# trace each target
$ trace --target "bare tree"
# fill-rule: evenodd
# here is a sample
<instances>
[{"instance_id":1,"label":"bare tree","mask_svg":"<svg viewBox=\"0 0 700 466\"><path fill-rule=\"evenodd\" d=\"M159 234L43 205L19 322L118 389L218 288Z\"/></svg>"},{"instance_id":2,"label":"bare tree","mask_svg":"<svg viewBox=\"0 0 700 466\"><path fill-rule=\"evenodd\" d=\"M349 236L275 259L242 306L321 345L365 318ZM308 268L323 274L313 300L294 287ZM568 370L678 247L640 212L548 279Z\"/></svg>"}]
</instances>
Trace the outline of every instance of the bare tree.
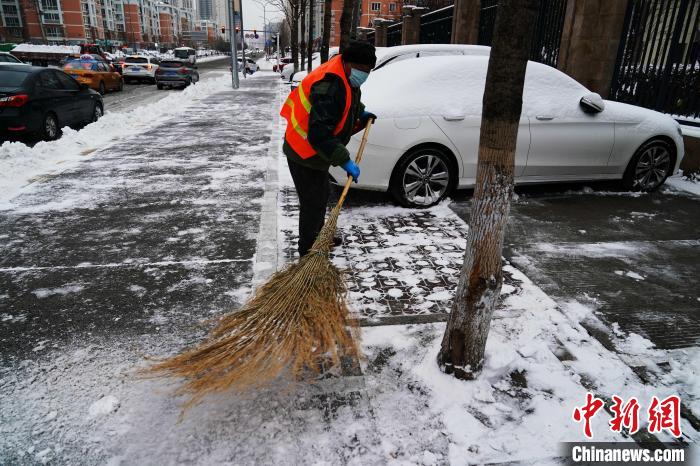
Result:
<instances>
[{"instance_id":1,"label":"bare tree","mask_svg":"<svg viewBox=\"0 0 700 466\"><path fill-rule=\"evenodd\" d=\"M324 9L323 28L321 46L320 55L321 63L328 61L329 55L330 34L332 25L332 0L324 0Z\"/></svg>"},{"instance_id":2,"label":"bare tree","mask_svg":"<svg viewBox=\"0 0 700 466\"><path fill-rule=\"evenodd\" d=\"M502 244L513 192L514 160L519 123L522 107L522 96L526 68L539 0L500 0L484 91L477 172L466 251L458 285L437 363L443 371L461 379L473 379L482 368L486 343L493 311L498 300L502 284Z\"/></svg>"},{"instance_id":3,"label":"bare tree","mask_svg":"<svg viewBox=\"0 0 700 466\"><path fill-rule=\"evenodd\" d=\"M308 2L308 0L299 0L299 6L301 10L300 23L300 30L299 35L301 39L300 47L301 49L301 64L300 68L302 71L305 67L307 51L306 48L306 17Z\"/></svg>"},{"instance_id":4,"label":"bare tree","mask_svg":"<svg viewBox=\"0 0 700 466\"><path fill-rule=\"evenodd\" d=\"M314 0L307 0L309 5L309 30L307 44L307 55L308 59L307 64L307 72L311 73L312 69L312 63L314 40Z\"/></svg>"},{"instance_id":5,"label":"bare tree","mask_svg":"<svg viewBox=\"0 0 700 466\"><path fill-rule=\"evenodd\" d=\"M354 14L354 6L357 0L344 0L340 23L340 52L342 53L349 44L351 35L352 25Z\"/></svg>"},{"instance_id":6,"label":"bare tree","mask_svg":"<svg viewBox=\"0 0 700 466\"><path fill-rule=\"evenodd\" d=\"M285 19L290 31L290 45L294 70L295 72L299 69L298 65L299 51L299 32L298 27L301 10L300 5L300 0L272 0L270 3L284 13Z\"/></svg>"}]
</instances>

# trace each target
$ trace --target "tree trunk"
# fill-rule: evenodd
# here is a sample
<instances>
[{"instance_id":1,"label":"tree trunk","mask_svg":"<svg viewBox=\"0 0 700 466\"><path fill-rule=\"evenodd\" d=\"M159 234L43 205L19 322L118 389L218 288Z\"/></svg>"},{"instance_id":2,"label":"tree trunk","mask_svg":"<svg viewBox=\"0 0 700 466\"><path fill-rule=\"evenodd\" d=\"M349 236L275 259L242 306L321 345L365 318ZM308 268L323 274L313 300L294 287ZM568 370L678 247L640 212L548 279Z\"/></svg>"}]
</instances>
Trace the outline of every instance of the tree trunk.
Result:
<instances>
[{"instance_id":1,"label":"tree trunk","mask_svg":"<svg viewBox=\"0 0 700 466\"><path fill-rule=\"evenodd\" d=\"M308 59L307 64L307 71L310 73L312 70L313 46L314 44L314 0L307 0L309 5L309 30L307 44L307 55Z\"/></svg>"},{"instance_id":2,"label":"tree trunk","mask_svg":"<svg viewBox=\"0 0 700 466\"><path fill-rule=\"evenodd\" d=\"M298 33L298 22L299 14L298 5L292 4L293 16L290 26L290 37L292 60L294 72L298 71L299 46Z\"/></svg>"},{"instance_id":3,"label":"tree trunk","mask_svg":"<svg viewBox=\"0 0 700 466\"><path fill-rule=\"evenodd\" d=\"M306 12L307 2L303 0L300 4L301 11L300 24L300 33L299 35L301 39L300 45L301 51L301 63L300 68L302 71L305 67L306 59L307 48L306 50Z\"/></svg>"},{"instance_id":4,"label":"tree trunk","mask_svg":"<svg viewBox=\"0 0 700 466\"><path fill-rule=\"evenodd\" d=\"M361 8L361 0L355 0L353 7L353 14L350 33L350 38L357 38L357 28L360 22Z\"/></svg>"},{"instance_id":5,"label":"tree trunk","mask_svg":"<svg viewBox=\"0 0 700 466\"><path fill-rule=\"evenodd\" d=\"M325 63L329 58L329 49L330 39L331 25L332 17L331 19L332 7L332 0L324 0L324 10L323 27L323 31L320 55L321 63Z\"/></svg>"},{"instance_id":6,"label":"tree trunk","mask_svg":"<svg viewBox=\"0 0 700 466\"><path fill-rule=\"evenodd\" d=\"M539 0L500 0L488 67L484 94L476 181L465 256L456 293L438 359L440 369L461 379L473 379L482 368L486 343L493 311L497 303L502 283L502 246L513 190L514 160L519 123L522 107L522 95L526 68Z\"/></svg>"},{"instance_id":7,"label":"tree trunk","mask_svg":"<svg viewBox=\"0 0 700 466\"><path fill-rule=\"evenodd\" d=\"M353 16L354 6L357 0L344 0L343 5L342 13L340 21L340 52L341 54L349 44L350 40L350 35L352 27Z\"/></svg>"}]
</instances>

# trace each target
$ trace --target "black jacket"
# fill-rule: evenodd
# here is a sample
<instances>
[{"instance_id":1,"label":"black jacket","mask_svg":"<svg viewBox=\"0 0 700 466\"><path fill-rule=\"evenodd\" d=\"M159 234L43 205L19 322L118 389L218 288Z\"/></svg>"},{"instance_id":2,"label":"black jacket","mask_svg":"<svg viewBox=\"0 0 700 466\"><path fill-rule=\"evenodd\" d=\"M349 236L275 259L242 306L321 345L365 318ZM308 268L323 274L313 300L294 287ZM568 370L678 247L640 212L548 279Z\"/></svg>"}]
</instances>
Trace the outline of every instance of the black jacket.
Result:
<instances>
[{"instance_id":1,"label":"black jacket","mask_svg":"<svg viewBox=\"0 0 700 466\"><path fill-rule=\"evenodd\" d=\"M329 73L321 80L312 85L309 99L311 103L311 108L309 120L308 141L318 154L306 159L302 159L285 140L283 150L286 156L293 162L318 170L328 170L329 166L336 166L344 164L351 157L345 146L357 129L356 125L360 115L364 110L364 106L361 102L361 92L359 88L351 87L352 101L348 116L343 128L338 135L332 135L342 117L346 101L346 92L342 79L335 75Z\"/></svg>"}]
</instances>

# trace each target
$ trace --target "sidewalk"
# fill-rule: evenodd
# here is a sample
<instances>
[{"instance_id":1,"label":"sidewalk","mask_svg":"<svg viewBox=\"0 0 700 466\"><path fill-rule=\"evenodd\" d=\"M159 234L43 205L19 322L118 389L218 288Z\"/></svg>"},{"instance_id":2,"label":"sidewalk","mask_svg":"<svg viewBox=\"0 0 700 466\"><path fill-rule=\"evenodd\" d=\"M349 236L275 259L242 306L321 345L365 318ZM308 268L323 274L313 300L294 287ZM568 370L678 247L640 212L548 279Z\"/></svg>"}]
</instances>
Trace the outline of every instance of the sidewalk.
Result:
<instances>
[{"instance_id":1,"label":"sidewalk","mask_svg":"<svg viewBox=\"0 0 700 466\"><path fill-rule=\"evenodd\" d=\"M201 339L213 319L242 302L256 283L294 257L296 224L295 195L280 147L282 130L277 111L287 89L276 76L262 73L235 92L222 89L187 108L192 121L169 120L148 134L135 136L22 195L17 210L1 221L7 234L2 275L16 287L0 297L1 305L13 304L12 312L0 312L3 344L12 343L17 353L0 366L0 460L23 464L355 464L359 465L504 463L551 464L560 462L558 441L582 441L582 426L571 420L573 407L583 405L587 390L607 399L613 395L636 396L644 407L652 395L662 397L678 391L697 413L697 378L682 361L669 368L664 384L646 385L618 354L606 348L583 327L577 309L563 309L516 268L507 264L503 298L492 322L484 371L476 381L464 382L442 374L434 363L464 249L466 224L444 204L422 211L397 208L381 201L369 206L347 205L338 224L344 245L334 251L333 261L348 271L349 303L363 324L361 374L330 377L315 384L272 385L254 393L228 393L209 398L179 419L181 399L174 396L177 380L140 380L133 370L146 364L144 357L169 355ZM596 441L626 440L625 435L609 432L608 414L601 411L592 423ZM684 419L682 426L686 441L698 441L698 432ZM649 351L637 337L623 339L630 350ZM81 281L64 280L65 269L83 275ZM42 276L53 281L37 289L30 281ZM180 140L172 134L202 134L194 141ZM145 155L140 152L144 139L154 144Z\"/></svg>"}]
</instances>

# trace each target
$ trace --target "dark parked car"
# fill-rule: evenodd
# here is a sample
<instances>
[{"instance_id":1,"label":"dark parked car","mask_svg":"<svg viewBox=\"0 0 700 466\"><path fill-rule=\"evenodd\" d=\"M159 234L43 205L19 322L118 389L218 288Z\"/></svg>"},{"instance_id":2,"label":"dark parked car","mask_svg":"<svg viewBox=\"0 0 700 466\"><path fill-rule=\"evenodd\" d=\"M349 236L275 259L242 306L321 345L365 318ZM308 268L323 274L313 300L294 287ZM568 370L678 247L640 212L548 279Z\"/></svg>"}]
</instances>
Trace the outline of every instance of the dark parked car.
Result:
<instances>
[{"instance_id":1,"label":"dark parked car","mask_svg":"<svg viewBox=\"0 0 700 466\"><path fill-rule=\"evenodd\" d=\"M29 136L49 140L55 139L59 136L60 128L66 126L77 127L98 120L103 114L104 108L102 98L99 93L82 84L60 70L55 69L22 65L5 65L0 68L0 138Z\"/></svg>"},{"instance_id":2,"label":"dark parked car","mask_svg":"<svg viewBox=\"0 0 700 466\"><path fill-rule=\"evenodd\" d=\"M166 86L171 87L186 87L193 83L196 83L199 79L199 75L196 67L183 60L163 60L156 71L155 78L158 89L162 89Z\"/></svg>"}]
</instances>

